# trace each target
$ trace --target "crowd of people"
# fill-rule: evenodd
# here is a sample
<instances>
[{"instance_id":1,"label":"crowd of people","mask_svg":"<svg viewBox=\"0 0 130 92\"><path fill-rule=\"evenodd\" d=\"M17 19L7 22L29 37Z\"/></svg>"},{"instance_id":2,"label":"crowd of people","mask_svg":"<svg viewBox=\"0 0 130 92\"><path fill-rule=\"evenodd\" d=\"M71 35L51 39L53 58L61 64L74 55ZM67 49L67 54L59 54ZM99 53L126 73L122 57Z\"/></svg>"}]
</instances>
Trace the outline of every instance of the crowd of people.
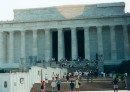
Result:
<instances>
[{"instance_id":1,"label":"crowd of people","mask_svg":"<svg viewBox=\"0 0 130 92\"><path fill-rule=\"evenodd\" d=\"M60 92L61 89L61 84L62 83L59 77L59 74L54 74L54 71L52 75L52 82L51 82L51 91L54 92L56 91L56 87L58 92ZM75 79L75 83L74 80L72 80L70 81L69 86L70 86L70 90L73 91L74 87L76 90L79 91L80 81L79 80L78 77ZM41 81L41 92L45 92L45 83L48 83L48 81L46 80L47 74L45 74L45 81ZM66 82L69 82L70 75L69 75L70 73L67 73L66 77L62 77L67 79ZM47 81L47 82L46 81Z\"/></svg>"},{"instance_id":2,"label":"crowd of people","mask_svg":"<svg viewBox=\"0 0 130 92\"><path fill-rule=\"evenodd\" d=\"M96 76L95 73L92 71L83 72L79 71L79 73L77 70L76 72L68 73L64 74L63 79L66 79L66 82L68 82L70 89L72 92L74 89L78 92L79 92L79 90L81 83L82 77L83 79L86 78L87 80L88 83L90 79L91 82L93 82L93 79L94 75L96 79L97 78L97 74ZM59 92L60 92L61 88L61 83L62 83L59 77L59 74L55 74L53 71L52 76L51 87L51 91L53 92L56 92L56 90ZM118 88L119 80L117 77L114 77L112 81L113 87L114 88L114 92L118 92ZM46 81L46 79L47 75L45 78L45 81L41 81L41 91L44 92L45 92L45 83L48 83L48 81ZM127 76L125 73L125 78ZM70 79L71 77L71 81Z\"/></svg>"}]
</instances>

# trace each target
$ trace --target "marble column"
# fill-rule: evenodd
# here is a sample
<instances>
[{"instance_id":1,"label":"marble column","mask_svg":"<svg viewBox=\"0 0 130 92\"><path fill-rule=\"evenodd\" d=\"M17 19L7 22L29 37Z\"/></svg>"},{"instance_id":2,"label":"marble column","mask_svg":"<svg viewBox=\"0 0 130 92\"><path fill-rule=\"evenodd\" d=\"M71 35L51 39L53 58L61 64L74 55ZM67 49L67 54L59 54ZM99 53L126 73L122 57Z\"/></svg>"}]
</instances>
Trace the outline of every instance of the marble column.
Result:
<instances>
[{"instance_id":1,"label":"marble column","mask_svg":"<svg viewBox=\"0 0 130 92\"><path fill-rule=\"evenodd\" d=\"M129 59L129 43L128 32L127 25L123 25L123 29L124 41L124 53L125 59Z\"/></svg>"},{"instance_id":2,"label":"marble column","mask_svg":"<svg viewBox=\"0 0 130 92\"><path fill-rule=\"evenodd\" d=\"M37 30L33 30L33 56L37 57L38 55L38 54L37 41Z\"/></svg>"},{"instance_id":3,"label":"marble column","mask_svg":"<svg viewBox=\"0 0 130 92\"><path fill-rule=\"evenodd\" d=\"M114 26L110 26L110 33L111 45L111 59L113 60L117 59L117 55L116 44L115 31L115 30Z\"/></svg>"},{"instance_id":4,"label":"marble column","mask_svg":"<svg viewBox=\"0 0 130 92\"><path fill-rule=\"evenodd\" d=\"M1 49L0 54L0 64L5 63L4 56L5 49L4 48L4 36L3 38L4 34L3 32L0 32L0 51Z\"/></svg>"},{"instance_id":5,"label":"marble column","mask_svg":"<svg viewBox=\"0 0 130 92\"><path fill-rule=\"evenodd\" d=\"M77 33L76 28L71 28L71 51L72 55L70 56L72 56L72 60L75 59L77 59L78 55L77 48Z\"/></svg>"},{"instance_id":6,"label":"marble column","mask_svg":"<svg viewBox=\"0 0 130 92\"><path fill-rule=\"evenodd\" d=\"M51 40L50 33L50 29L45 29L45 61L48 62L51 58Z\"/></svg>"},{"instance_id":7,"label":"marble column","mask_svg":"<svg viewBox=\"0 0 130 92\"><path fill-rule=\"evenodd\" d=\"M97 34L98 48L98 61L99 59L98 64L98 68L99 72L103 72L104 71L104 67L103 56L103 46L102 33L102 28L103 27L99 26L97 28Z\"/></svg>"},{"instance_id":8,"label":"marble column","mask_svg":"<svg viewBox=\"0 0 130 92\"><path fill-rule=\"evenodd\" d=\"M58 29L58 61L60 61L64 56L64 50L63 41L64 43L63 39L64 35L63 34L63 29Z\"/></svg>"},{"instance_id":9,"label":"marble column","mask_svg":"<svg viewBox=\"0 0 130 92\"><path fill-rule=\"evenodd\" d=\"M103 27L99 26L97 28L97 36L98 40L97 38L98 42L98 55L102 55L103 57L103 46L102 33L102 28Z\"/></svg>"},{"instance_id":10,"label":"marble column","mask_svg":"<svg viewBox=\"0 0 130 92\"><path fill-rule=\"evenodd\" d=\"M86 59L90 60L90 47L89 34L89 27L85 27L84 29L84 33L85 41L84 39L85 49L85 59Z\"/></svg>"},{"instance_id":11,"label":"marble column","mask_svg":"<svg viewBox=\"0 0 130 92\"><path fill-rule=\"evenodd\" d=\"M25 31L21 31L21 63L25 63L26 61L25 48L25 34L26 32Z\"/></svg>"},{"instance_id":12,"label":"marble column","mask_svg":"<svg viewBox=\"0 0 130 92\"><path fill-rule=\"evenodd\" d=\"M9 63L14 63L14 32L12 31L13 32L9 32Z\"/></svg>"}]
</instances>

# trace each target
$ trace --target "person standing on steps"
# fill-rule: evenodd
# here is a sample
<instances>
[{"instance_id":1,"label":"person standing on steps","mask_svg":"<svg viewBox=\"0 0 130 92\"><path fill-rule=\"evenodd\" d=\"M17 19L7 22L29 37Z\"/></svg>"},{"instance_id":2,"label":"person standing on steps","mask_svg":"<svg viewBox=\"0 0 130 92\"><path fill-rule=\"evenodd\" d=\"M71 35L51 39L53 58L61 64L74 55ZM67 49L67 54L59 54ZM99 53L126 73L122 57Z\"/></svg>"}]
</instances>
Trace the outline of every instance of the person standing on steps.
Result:
<instances>
[{"instance_id":1,"label":"person standing on steps","mask_svg":"<svg viewBox=\"0 0 130 92\"><path fill-rule=\"evenodd\" d=\"M80 92L79 91L79 89L80 83L78 79L75 80L75 85L76 91Z\"/></svg>"},{"instance_id":2,"label":"person standing on steps","mask_svg":"<svg viewBox=\"0 0 130 92\"><path fill-rule=\"evenodd\" d=\"M45 81L41 81L41 91L44 92L45 92Z\"/></svg>"},{"instance_id":3,"label":"person standing on steps","mask_svg":"<svg viewBox=\"0 0 130 92\"><path fill-rule=\"evenodd\" d=\"M71 92L73 92L74 86L74 84L72 80L71 79L70 86Z\"/></svg>"},{"instance_id":4,"label":"person standing on steps","mask_svg":"<svg viewBox=\"0 0 130 92\"><path fill-rule=\"evenodd\" d=\"M55 80L52 80L51 85L52 92L55 92L56 83Z\"/></svg>"},{"instance_id":5,"label":"person standing on steps","mask_svg":"<svg viewBox=\"0 0 130 92\"><path fill-rule=\"evenodd\" d=\"M52 75L52 80L55 80L55 76L54 71Z\"/></svg>"},{"instance_id":6,"label":"person standing on steps","mask_svg":"<svg viewBox=\"0 0 130 92\"><path fill-rule=\"evenodd\" d=\"M45 77L45 82L48 83L48 76L46 72Z\"/></svg>"},{"instance_id":7,"label":"person standing on steps","mask_svg":"<svg viewBox=\"0 0 130 92\"><path fill-rule=\"evenodd\" d=\"M58 92L60 92L60 88L61 82L59 78L57 81L57 88Z\"/></svg>"},{"instance_id":8,"label":"person standing on steps","mask_svg":"<svg viewBox=\"0 0 130 92\"><path fill-rule=\"evenodd\" d=\"M68 73L66 77L67 81L68 83L69 81L69 75Z\"/></svg>"},{"instance_id":9,"label":"person standing on steps","mask_svg":"<svg viewBox=\"0 0 130 92\"><path fill-rule=\"evenodd\" d=\"M118 88L119 80L116 78L114 78L113 82L114 92L118 92Z\"/></svg>"}]
</instances>

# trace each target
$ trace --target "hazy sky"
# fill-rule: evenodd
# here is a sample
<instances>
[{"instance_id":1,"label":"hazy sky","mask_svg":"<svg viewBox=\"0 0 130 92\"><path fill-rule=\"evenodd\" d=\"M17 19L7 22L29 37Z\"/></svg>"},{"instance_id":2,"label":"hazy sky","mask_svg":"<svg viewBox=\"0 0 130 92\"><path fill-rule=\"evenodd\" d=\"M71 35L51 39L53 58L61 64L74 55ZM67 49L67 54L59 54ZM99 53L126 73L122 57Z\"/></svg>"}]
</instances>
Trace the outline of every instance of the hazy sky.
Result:
<instances>
[{"instance_id":1,"label":"hazy sky","mask_svg":"<svg viewBox=\"0 0 130 92\"><path fill-rule=\"evenodd\" d=\"M47 7L55 6L66 5L81 4L90 4L101 3L116 2L125 2L126 6L125 8L125 12L130 12L130 0L0 0L0 20L12 20L13 18L13 10L15 9L19 9L32 8Z\"/></svg>"}]
</instances>

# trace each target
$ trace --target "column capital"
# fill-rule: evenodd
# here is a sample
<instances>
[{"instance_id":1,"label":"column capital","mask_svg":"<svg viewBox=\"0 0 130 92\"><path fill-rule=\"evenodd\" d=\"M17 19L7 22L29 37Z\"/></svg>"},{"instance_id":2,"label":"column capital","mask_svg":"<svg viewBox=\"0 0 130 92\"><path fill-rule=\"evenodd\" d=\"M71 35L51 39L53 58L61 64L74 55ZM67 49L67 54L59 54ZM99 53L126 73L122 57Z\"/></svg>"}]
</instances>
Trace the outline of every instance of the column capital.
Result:
<instances>
[{"instance_id":1,"label":"column capital","mask_svg":"<svg viewBox=\"0 0 130 92\"><path fill-rule=\"evenodd\" d=\"M19 31L21 32L21 36L25 36L25 32L27 31Z\"/></svg>"},{"instance_id":2,"label":"column capital","mask_svg":"<svg viewBox=\"0 0 130 92\"><path fill-rule=\"evenodd\" d=\"M13 34L15 32L13 31L9 31L10 34Z\"/></svg>"},{"instance_id":3,"label":"column capital","mask_svg":"<svg viewBox=\"0 0 130 92\"><path fill-rule=\"evenodd\" d=\"M37 29L35 29L31 31L36 32L37 32Z\"/></svg>"},{"instance_id":4,"label":"column capital","mask_svg":"<svg viewBox=\"0 0 130 92\"><path fill-rule=\"evenodd\" d=\"M102 26L97 26L96 29L97 27L97 31L102 31Z\"/></svg>"},{"instance_id":5,"label":"column capital","mask_svg":"<svg viewBox=\"0 0 130 92\"><path fill-rule=\"evenodd\" d=\"M75 30L76 30L76 27L70 27L70 29Z\"/></svg>"},{"instance_id":6,"label":"column capital","mask_svg":"<svg viewBox=\"0 0 130 92\"><path fill-rule=\"evenodd\" d=\"M37 30L32 30L33 34L34 35L32 36L37 35Z\"/></svg>"},{"instance_id":7,"label":"column capital","mask_svg":"<svg viewBox=\"0 0 130 92\"><path fill-rule=\"evenodd\" d=\"M111 25L109 26L111 30L112 28L114 31L115 25Z\"/></svg>"},{"instance_id":8,"label":"column capital","mask_svg":"<svg viewBox=\"0 0 130 92\"><path fill-rule=\"evenodd\" d=\"M63 28L57 28L57 30L63 30Z\"/></svg>"},{"instance_id":9,"label":"column capital","mask_svg":"<svg viewBox=\"0 0 130 92\"><path fill-rule=\"evenodd\" d=\"M102 28L104 26L96 26L96 28Z\"/></svg>"},{"instance_id":10,"label":"column capital","mask_svg":"<svg viewBox=\"0 0 130 92\"><path fill-rule=\"evenodd\" d=\"M45 28L44 31L50 31L50 28Z\"/></svg>"},{"instance_id":11,"label":"column capital","mask_svg":"<svg viewBox=\"0 0 130 92\"><path fill-rule=\"evenodd\" d=\"M21 33L25 33L27 31L20 31Z\"/></svg>"},{"instance_id":12,"label":"column capital","mask_svg":"<svg viewBox=\"0 0 130 92\"><path fill-rule=\"evenodd\" d=\"M90 30L89 29L88 25L87 27L82 27L86 30Z\"/></svg>"}]
</instances>

